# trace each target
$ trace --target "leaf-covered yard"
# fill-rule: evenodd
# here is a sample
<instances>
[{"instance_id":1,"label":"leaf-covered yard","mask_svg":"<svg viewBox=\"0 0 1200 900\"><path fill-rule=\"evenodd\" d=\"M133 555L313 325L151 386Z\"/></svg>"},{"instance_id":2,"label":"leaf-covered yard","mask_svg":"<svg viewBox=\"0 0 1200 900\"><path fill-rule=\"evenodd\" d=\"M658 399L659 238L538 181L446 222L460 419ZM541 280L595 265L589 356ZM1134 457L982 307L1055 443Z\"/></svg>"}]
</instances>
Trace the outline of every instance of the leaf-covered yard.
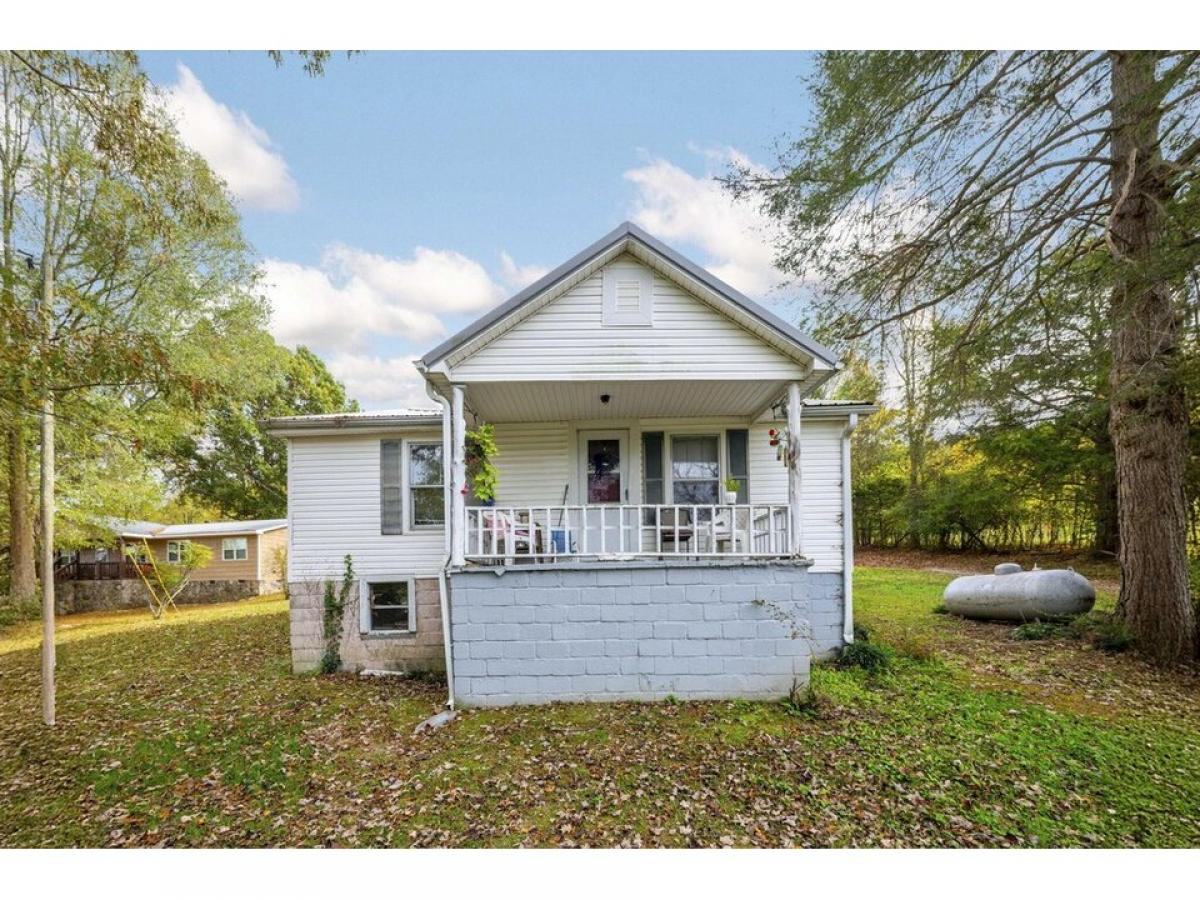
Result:
<instances>
[{"instance_id":1,"label":"leaf-covered yard","mask_svg":"<svg viewBox=\"0 0 1200 900\"><path fill-rule=\"evenodd\" d=\"M823 667L814 674L815 701L803 708L757 702L564 706L468 712L447 729L414 737L413 728L443 701L442 686L392 678L296 677L289 674L286 609L277 597L183 610L156 623L144 612L81 615L61 619L59 725L51 731L39 725L37 624L11 626L0 634L0 842L5 846L549 845L718 846L1054 846L1197 845L1200 838L1200 679L1188 673L1159 673L1129 655L1110 655L1073 640L1014 641L1004 626L966 623L933 613L945 574L862 567L857 574L858 619L898 652L892 672L882 675Z\"/></svg>"}]
</instances>

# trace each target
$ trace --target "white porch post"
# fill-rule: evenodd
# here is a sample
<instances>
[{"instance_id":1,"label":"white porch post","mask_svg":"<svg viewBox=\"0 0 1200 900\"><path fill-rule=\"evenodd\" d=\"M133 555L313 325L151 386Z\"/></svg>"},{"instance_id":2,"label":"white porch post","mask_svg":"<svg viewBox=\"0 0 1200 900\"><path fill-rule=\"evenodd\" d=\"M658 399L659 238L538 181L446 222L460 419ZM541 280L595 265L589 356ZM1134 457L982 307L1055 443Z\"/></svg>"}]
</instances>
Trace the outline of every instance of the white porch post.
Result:
<instances>
[{"instance_id":1,"label":"white porch post","mask_svg":"<svg viewBox=\"0 0 1200 900\"><path fill-rule=\"evenodd\" d=\"M466 483L465 456L466 424L464 410L464 387L456 384L452 386L451 406L452 432L451 500L452 534L451 565L458 567L464 566L467 541L466 528L466 500L464 491Z\"/></svg>"},{"instance_id":2,"label":"white porch post","mask_svg":"<svg viewBox=\"0 0 1200 900\"><path fill-rule=\"evenodd\" d=\"M801 424L802 402L799 382L793 382L788 385L787 408L788 444L787 449L789 498L789 516L791 524L791 542L790 551L793 556L803 556L802 526L803 501L801 471Z\"/></svg>"}]
</instances>

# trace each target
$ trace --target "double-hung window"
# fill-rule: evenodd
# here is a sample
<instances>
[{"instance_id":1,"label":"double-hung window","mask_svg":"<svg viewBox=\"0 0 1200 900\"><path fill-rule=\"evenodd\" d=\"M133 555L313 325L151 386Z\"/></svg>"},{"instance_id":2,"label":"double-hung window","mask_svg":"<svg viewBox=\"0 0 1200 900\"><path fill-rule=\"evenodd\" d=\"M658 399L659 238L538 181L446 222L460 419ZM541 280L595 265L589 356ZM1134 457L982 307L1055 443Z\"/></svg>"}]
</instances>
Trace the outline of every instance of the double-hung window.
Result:
<instances>
[{"instance_id":1,"label":"double-hung window","mask_svg":"<svg viewBox=\"0 0 1200 900\"><path fill-rule=\"evenodd\" d=\"M719 438L715 435L676 435L671 437L671 455L672 503L679 504L714 505L720 502L720 467Z\"/></svg>"},{"instance_id":2,"label":"double-hung window","mask_svg":"<svg viewBox=\"0 0 1200 900\"><path fill-rule=\"evenodd\" d=\"M167 562L175 564L180 563L182 556L182 550L184 542L180 541L168 541L166 554Z\"/></svg>"},{"instance_id":3,"label":"double-hung window","mask_svg":"<svg viewBox=\"0 0 1200 900\"><path fill-rule=\"evenodd\" d=\"M233 538L227 538L222 540L222 557L223 561L240 561L247 560L248 556L248 539L245 537L237 537Z\"/></svg>"},{"instance_id":4,"label":"double-hung window","mask_svg":"<svg viewBox=\"0 0 1200 900\"><path fill-rule=\"evenodd\" d=\"M415 529L441 527L445 520L443 449L441 443L414 443L408 443L408 492L410 525Z\"/></svg>"},{"instance_id":5,"label":"double-hung window","mask_svg":"<svg viewBox=\"0 0 1200 900\"><path fill-rule=\"evenodd\" d=\"M445 523L444 469L441 442L386 440L380 442L380 490L381 534L388 535L403 534L407 529L440 529Z\"/></svg>"}]
</instances>

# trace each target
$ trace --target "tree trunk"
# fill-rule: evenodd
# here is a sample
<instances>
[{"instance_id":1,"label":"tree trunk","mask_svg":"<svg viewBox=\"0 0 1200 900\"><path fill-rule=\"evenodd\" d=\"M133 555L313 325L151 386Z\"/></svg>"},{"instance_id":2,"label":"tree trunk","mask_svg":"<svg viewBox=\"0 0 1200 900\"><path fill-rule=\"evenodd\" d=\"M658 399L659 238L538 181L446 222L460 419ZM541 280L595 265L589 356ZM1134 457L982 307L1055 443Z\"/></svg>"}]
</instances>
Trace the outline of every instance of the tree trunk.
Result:
<instances>
[{"instance_id":1,"label":"tree trunk","mask_svg":"<svg viewBox=\"0 0 1200 900\"><path fill-rule=\"evenodd\" d=\"M1163 207L1169 196L1159 151L1160 89L1155 79L1155 54L1147 52L1113 52L1112 57L1113 129L1113 209L1109 234L1118 276L1111 298L1113 329L1110 429L1115 453L1122 579L1118 611L1142 652L1165 664L1193 659L1196 648L1195 616L1188 593L1184 478L1187 455L1188 417L1179 365L1178 322L1170 284L1165 282L1155 263L1163 237Z\"/></svg>"},{"instance_id":2,"label":"tree trunk","mask_svg":"<svg viewBox=\"0 0 1200 900\"><path fill-rule=\"evenodd\" d=\"M30 499L28 455L24 429L20 422L21 410L14 410L14 421L7 430L7 463L8 479L7 494L9 517L10 596L13 602L29 601L36 593L36 580L34 554L34 525Z\"/></svg>"}]
</instances>

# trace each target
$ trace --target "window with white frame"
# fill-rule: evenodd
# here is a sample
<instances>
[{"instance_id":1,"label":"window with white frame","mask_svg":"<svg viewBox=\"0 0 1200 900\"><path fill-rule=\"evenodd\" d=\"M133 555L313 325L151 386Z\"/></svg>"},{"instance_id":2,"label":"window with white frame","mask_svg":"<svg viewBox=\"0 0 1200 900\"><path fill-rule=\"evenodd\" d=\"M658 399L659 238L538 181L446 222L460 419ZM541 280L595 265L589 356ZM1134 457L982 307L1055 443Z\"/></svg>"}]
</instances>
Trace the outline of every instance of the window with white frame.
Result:
<instances>
[{"instance_id":1,"label":"window with white frame","mask_svg":"<svg viewBox=\"0 0 1200 900\"><path fill-rule=\"evenodd\" d=\"M185 542L181 541L167 541L167 563L180 563L182 556L182 549Z\"/></svg>"},{"instance_id":2,"label":"window with white frame","mask_svg":"<svg viewBox=\"0 0 1200 900\"><path fill-rule=\"evenodd\" d=\"M672 503L680 504L714 505L720 502L720 442L717 435L674 435L671 439L671 455Z\"/></svg>"},{"instance_id":3,"label":"window with white frame","mask_svg":"<svg viewBox=\"0 0 1200 900\"><path fill-rule=\"evenodd\" d=\"M242 561L248 559L248 539L245 537L236 537L234 538L227 538L222 540L222 559L225 561Z\"/></svg>"},{"instance_id":4,"label":"window with white frame","mask_svg":"<svg viewBox=\"0 0 1200 900\"><path fill-rule=\"evenodd\" d=\"M441 443L425 443L409 442L408 447L408 476L409 522L412 529L443 527L445 519L443 448Z\"/></svg>"},{"instance_id":5,"label":"window with white frame","mask_svg":"<svg viewBox=\"0 0 1200 900\"><path fill-rule=\"evenodd\" d=\"M360 593L361 627L362 632L412 632L416 630L415 590L413 579L401 576L361 582Z\"/></svg>"}]
</instances>

